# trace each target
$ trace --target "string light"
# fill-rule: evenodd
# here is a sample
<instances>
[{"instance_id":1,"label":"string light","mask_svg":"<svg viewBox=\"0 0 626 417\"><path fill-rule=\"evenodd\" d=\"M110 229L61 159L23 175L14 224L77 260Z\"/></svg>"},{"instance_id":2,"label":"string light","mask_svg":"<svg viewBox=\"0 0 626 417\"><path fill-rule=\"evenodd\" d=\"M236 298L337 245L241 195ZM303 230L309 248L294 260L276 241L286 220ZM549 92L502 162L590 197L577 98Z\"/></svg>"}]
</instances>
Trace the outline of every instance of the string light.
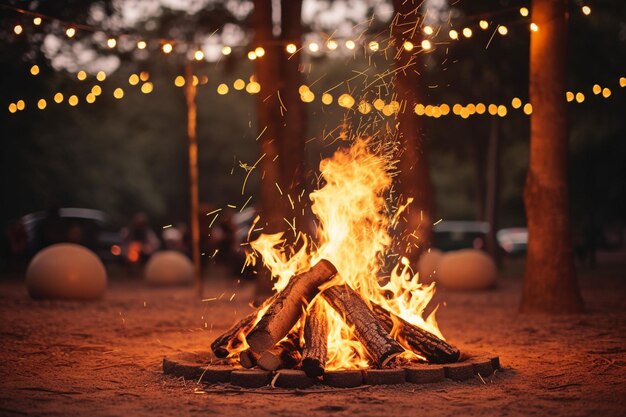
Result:
<instances>
[{"instance_id":1,"label":"string light","mask_svg":"<svg viewBox=\"0 0 626 417\"><path fill-rule=\"evenodd\" d=\"M17 111L17 107L15 103L10 103L8 107L9 112L11 113L15 113Z\"/></svg>"},{"instance_id":2,"label":"string light","mask_svg":"<svg viewBox=\"0 0 626 417\"><path fill-rule=\"evenodd\" d=\"M38 100L37 106L40 110L44 110L47 106L47 104L46 100L42 98Z\"/></svg>"},{"instance_id":3,"label":"string light","mask_svg":"<svg viewBox=\"0 0 626 417\"><path fill-rule=\"evenodd\" d=\"M289 43L285 48L288 53L293 54L297 51L297 46L294 44L293 43Z\"/></svg>"},{"instance_id":4,"label":"string light","mask_svg":"<svg viewBox=\"0 0 626 417\"><path fill-rule=\"evenodd\" d=\"M529 25L531 31L536 32L540 29L539 28L537 24L533 22L534 23L530 23L530 27Z\"/></svg>"},{"instance_id":5,"label":"string light","mask_svg":"<svg viewBox=\"0 0 626 417\"><path fill-rule=\"evenodd\" d=\"M318 52L320 48L319 49L319 45L315 42L311 42L309 45L309 50L314 53Z\"/></svg>"},{"instance_id":6,"label":"string light","mask_svg":"<svg viewBox=\"0 0 626 417\"><path fill-rule=\"evenodd\" d=\"M256 49L255 47L255 52L256 56L260 58L264 56L265 55L265 51L263 47L257 47Z\"/></svg>"},{"instance_id":7,"label":"string light","mask_svg":"<svg viewBox=\"0 0 626 417\"><path fill-rule=\"evenodd\" d=\"M144 81L148 81L149 77L149 73L146 71L141 71L139 75L140 80L146 82Z\"/></svg>"},{"instance_id":8,"label":"string light","mask_svg":"<svg viewBox=\"0 0 626 417\"><path fill-rule=\"evenodd\" d=\"M68 104L73 107L77 105L79 102L79 100L77 96L75 95L71 95L68 99Z\"/></svg>"},{"instance_id":9,"label":"string light","mask_svg":"<svg viewBox=\"0 0 626 417\"><path fill-rule=\"evenodd\" d=\"M145 94L150 94L153 90L153 84L150 82L145 82L141 87L141 92Z\"/></svg>"},{"instance_id":10,"label":"string light","mask_svg":"<svg viewBox=\"0 0 626 417\"><path fill-rule=\"evenodd\" d=\"M454 40L457 40L459 37L458 32L455 30L453 29L449 31L449 37Z\"/></svg>"},{"instance_id":11,"label":"string light","mask_svg":"<svg viewBox=\"0 0 626 417\"><path fill-rule=\"evenodd\" d=\"M130 85L137 85L139 82L139 76L136 74L131 74L129 77L128 81Z\"/></svg>"},{"instance_id":12,"label":"string light","mask_svg":"<svg viewBox=\"0 0 626 417\"><path fill-rule=\"evenodd\" d=\"M577 92L575 98L578 103L582 103L585 99L585 97L583 93L581 92Z\"/></svg>"},{"instance_id":13,"label":"string light","mask_svg":"<svg viewBox=\"0 0 626 417\"><path fill-rule=\"evenodd\" d=\"M432 35L434 32L433 28L430 26L426 26L423 28L423 32L427 35Z\"/></svg>"},{"instance_id":14,"label":"string light","mask_svg":"<svg viewBox=\"0 0 626 417\"><path fill-rule=\"evenodd\" d=\"M246 87L246 91L251 94L256 94L260 92L261 91L261 87L259 83L254 81L251 81Z\"/></svg>"},{"instance_id":15,"label":"string light","mask_svg":"<svg viewBox=\"0 0 626 417\"><path fill-rule=\"evenodd\" d=\"M463 34L466 38L470 38L472 36L473 32L471 29L466 27L467 28L464 28L462 32Z\"/></svg>"},{"instance_id":16,"label":"string light","mask_svg":"<svg viewBox=\"0 0 626 417\"><path fill-rule=\"evenodd\" d=\"M301 100L306 103L310 103L314 101L315 97L315 95L312 91L308 90L301 94Z\"/></svg>"},{"instance_id":17,"label":"string light","mask_svg":"<svg viewBox=\"0 0 626 417\"><path fill-rule=\"evenodd\" d=\"M54 95L54 99L55 103L59 104L63 102L64 98L63 94L59 92L58 92Z\"/></svg>"},{"instance_id":18,"label":"string light","mask_svg":"<svg viewBox=\"0 0 626 417\"><path fill-rule=\"evenodd\" d=\"M532 104L530 103L526 103L523 108L523 112L527 115L533 114L532 113L532 109L533 111Z\"/></svg>"},{"instance_id":19,"label":"string light","mask_svg":"<svg viewBox=\"0 0 626 417\"><path fill-rule=\"evenodd\" d=\"M511 106L515 109L517 109L521 107L522 103L520 99L516 97L514 98L513 98L511 102Z\"/></svg>"},{"instance_id":20,"label":"string light","mask_svg":"<svg viewBox=\"0 0 626 417\"><path fill-rule=\"evenodd\" d=\"M194 59L197 61L202 61L204 58L204 54L202 50L199 49L195 51L194 55Z\"/></svg>"},{"instance_id":21,"label":"string light","mask_svg":"<svg viewBox=\"0 0 626 417\"><path fill-rule=\"evenodd\" d=\"M489 25L489 23L485 20L480 20L479 25L480 28L484 30L488 29Z\"/></svg>"},{"instance_id":22,"label":"string light","mask_svg":"<svg viewBox=\"0 0 626 417\"><path fill-rule=\"evenodd\" d=\"M115 38L109 38L107 41L107 46L112 49L113 48L117 45L117 42Z\"/></svg>"},{"instance_id":23,"label":"string light","mask_svg":"<svg viewBox=\"0 0 626 417\"><path fill-rule=\"evenodd\" d=\"M40 69L39 69L38 65L33 65L30 69L30 73L35 76L39 74L40 73Z\"/></svg>"},{"instance_id":24,"label":"string light","mask_svg":"<svg viewBox=\"0 0 626 417\"><path fill-rule=\"evenodd\" d=\"M16 104L16 106L17 110L21 111L25 109L26 108L25 101L23 100L18 100Z\"/></svg>"},{"instance_id":25,"label":"string light","mask_svg":"<svg viewBox=\"0 0 626 417\"><path fill-rule=\"evenodd\" d=\"M16 35L20 35L23 31L23 27L20 25L18 24L14 26L13 30Z\"/></svg>"},{"instance_id":26,"label":"string light","mask_svg":"<svg viewBox=\"0 0 626 417\"><path fill-rule=\"evenodd\" d=\"M91 90L91 92L94 96L98 97L97 96L101 95L102 91L101 87L98 85L94 85Z\"/></svg>"},{"instance_id":27,"label":"string light","mask_svg":"<svg viewBox=\"0 0 626 417\"><path fill-rule=\"evenodd\" d=\"M87 74L84 70L80 70L76 75L78 80L82 81L86 79L87 78Z\"/></svg>"},{"instance_id":28,"label":"string light","mask_svg":"<svg viewBox=\"0 0 626 417\"><path fill-rule=\"evenodd\" d=\"M229 89L228 84L227 86L224 82L217 87L217 93L220 95L224 95L228 93Z\"/></svg>"},{"instance_id":29,"label":"string light","mask_svg":"<svg viewBox=\"0 0 626 417\"><path fill-rule=\"evenodd\" d=\"M328 40L326 44L327 48L332 51L336 50L338 48L338 44L337 42L333 40Z\"/></svg>"},{"instance_id":30,"label":"string light","mask_svg":"<svg viewBox=\"0 0 626 417\"><path fill-rule=\"evenodd\" d=\"M355 102L354 98L349 94L345 93L339 97L337 101L340 106L346 108L350 108L354 106Z\"/></svg>"},{"instance_id":31,"label":"string light","mask_svg":"<svg viewBox=\"0 0 626 417\"><path fill-rule=\"evenodd\" d=\"M362 114L368 114L371 110L372 107L371 106L367 101L361 101L358 106L358 111Z\"/></svg>"},{"instance_id":32,"label":"string light","mask_svg":"<svg viewBox=\"0 0 626 417\"><path fill-rule=\"evenodd\" d=\"M345 43L346 48L350 50L354 50L356 46L355 42L351 40L347 40Z\"/></svg>"},{"instance_id":33,"label":"string light","mask_svg":"<svg viewBox=\"0 0 626 417\"><path fill-rule=\"evenodd\" d=\"M71 27L69 28L67 28L65 33L68 38L73 38L76 33L75 29Z\"/></svg>"},{"instance_id":34,"label":"string light","mask_svg":"<svg viewBox=\"0 0 626 417\"><path fill-rule=\"evenodd\" d=\"M488 108L488 113L491 115L496 115L498 112L498 106L494 104L489 104Z\"/></svg>"},{"instance_id":35,"label":"string light","mask_svg":"<svg viewBox=\"0 0 626 417\"><path fill-rule=\"evenodd\" d=\"M384 100L383 100L379 98L375 100L374 100L373 104L375 109L379 111L380 111L384 108L385 104Z\"/></svg>"},{"instance_id":36,"label":"string light","mask_svg":"<svg viewBox=\"0 0 626 417\"><path fill-rule=\"evenodd\" d=\"M249 51L247 55L248 59L251 60L255 60L257 57L255 52L253 51Z\"/></svg>"},{"instance_id":37,"label":"string light","mask_svg":"<svg viewBox=\"0 0 626 417\"><path fill-rule=\"evenodd\" d=\"M409 51L413 50L414 46L412 42L409 41L405 41L403 44L403 48L407 51Z\"/></svg>"},{"instance_id":38,"label":"string light","mask_svg":"<svg viewBox=\"0 0 626 417\"><path fill-rule=\"evenodd\" d=\"M90 93L89 92L86 96L86 102L89 104L91 104L95 102L96 100L96 96L94 94Z\"/></svg>"},{"instance_id":39,"label":"string light","mask_svg":"<svg viewBox=\"0 0 626 417\"><path fill-rule=\"evenodd\" d=\"M626 87L626 77L620 77L619 82L620 87Z\"/></svg>"},{"instance_id":40,"label":"string light","mask_svg":"<svg viewBox=\"0 0 626 417\"><path fill-rule=\"evenodd\" d=\"M605 87L602 91L602 95L605 99L606 98L610 97L611 93L611 91L610 89Z\"/></svg>"},{"instance_id":41,"label":"string light","mask_svg":"<svg viewBox=\"0 0 626 417\"><path fill-rule=\"evenodd\" d=\"M583 14L588 16L589 15L591 14L591 8L588 6L586 5L581 8Z\"/></svg>"},{"instance_id":42,"label":"string light","mask_svg":"<svg viewBox=\"0 0 626 417\"><path fill-rule=\"evenodd\" d=\"M375 41L371 41L370 43L369 41L368 48L373 52L375 52L379 50L379 43Z\"/></svg>"},{"instance_id":43,"label":"string light","mask_svg":"<svg viewBox=\"0 0 626 417\"><path fill-rule=\"evenodd\" d=\"M333 100L333 96L332 95L328 93L324 93L322 96L321 100L323 104L328 105L332 104Z\"/></svg>"},{"instance_id":44,"label":"string light","mask_svg":"<svg viewBox=\"0 0 626 417\"><path fill-rule=\"evenodd\" d=\"M224 46L221 51L223 55L227 56L231 54L232 50L232 48L228 46Z\"/></svg>"},{"instance_id":45,"label":"string light","mask_svg":"<svg viewBox=\"0 0 626 417\"><path fill-rule=\"evenodd\" d=\"M173 47L171 43L164 43L162 47L162 51L166 54L168 54L172 52L173 51Z\"/></svg>"},{"instance_id":46,"label":"string light","mask_svg":"<svg viewBox=\"0 0 626 417\"><path fill-rule=\"evenodd\" d=\"M508 28L506 26L502 25L501 24L498 28L498 33L503 36L507 35L508 31Z\"/></svg>"},{"instance_id":47,"label":"string light","mask_svg":"<svg viewBox=\"0 0 626 417\"><path fill-rule=\"evenodd\" d=\"M185 79L183 76L179 75L175 78L174 83L174 85L177 87L183 87L185 84Z\"/></svg>"},{"instance_id":48,"label":"string light","mask_svg":"<svg viewBox=\"0 0 626 417\"><path fill-rule=\"evenodd\" d=\"M96 79L101 82L105 80L106 78L106 73L103 71L99 71L96 75Z\"/></svg>"},{"instance_id":49,"label":"string light","mask_svg":"<svg viewBox=\"0 0 626 417\"><path fill-rule=\"evenodd\" d=\"M432 46L430 41L428 40L423 40L421 43L422 48L425 50L430 50Z\"/></svg>"},{"instance_id":50,"label":"string light","mask_svg":"<svg viewBox=\"0 0 626 417\"><path fill-rule=\"evenodd\" d=\"M137 42L137 48L141 50L145 49L147 47L147 43L145 41L141 40Z\"/></svg>"},{"instance_id":51,"label":"string light","mask_svg":"<svg viewBox=\"0 0 626 417\"><path fill-rule=\"evenodd\" d=\"M572 92L568 91L566 93L566 101L569 102L573 101L574 99L574 94Z\"/></svg>"},{"instance_id":52,"label":"string light","mask_svg":"<svg viewBox=\"0 0 626 417\"><path fill-rule=\"evenodd\" d=\"M234 89L239 91L244 89L245 87L245 81L242 79L238 79L234 81L233 86Z\"/></svg>"},{"instance_id":53,"label":"string light","mask_svg":"<svg viewBox=\"0 0 626 417\"><path fill-rule=\"evenodd\" d=\"M121 88L116 88L113 93L114 98L118 99L122 99L124 96L124 90Z\"/></svg>"},{"instance_id":54,"label":"string light","mask_svg":"<svg viewBox=\"0 0 626 417\"><path fill-rule=\"evenodd\" d=\"M529 11L528 8L524 7L522 7L519 10L519 14L520 12L521 16L526 17L529 15Z\"/></svg>"},{"instance_id":55,"label":"string light","mask_svg":"<svg viewBox=\"0 0 626 417\"><path fill-rule=\"evenodd\" d=\"M602 91L601 85L595 84L592 89L593 93L596 95L600 94Z\"/></svg>"},{"instance_id":56,"label":"string light","mask_svg":"<svg viewBox=\"0 0 626 417\"><path fill-rule=\"evenodd\" d=\"M484 114L486 111L486 107L484 103L477 103L476 106L476 113L480 115Z\"/></svg>"},{"instance_id":57,"label":"string light","mask_svg":"<svg viewBox=\"0 0 626 417\"><path fill-rule=\"evenodd\" d=\"M41 25L42 21L41 17L35 17L33 20L33 24L37 26Z\"/></svg>"}]
</instances>

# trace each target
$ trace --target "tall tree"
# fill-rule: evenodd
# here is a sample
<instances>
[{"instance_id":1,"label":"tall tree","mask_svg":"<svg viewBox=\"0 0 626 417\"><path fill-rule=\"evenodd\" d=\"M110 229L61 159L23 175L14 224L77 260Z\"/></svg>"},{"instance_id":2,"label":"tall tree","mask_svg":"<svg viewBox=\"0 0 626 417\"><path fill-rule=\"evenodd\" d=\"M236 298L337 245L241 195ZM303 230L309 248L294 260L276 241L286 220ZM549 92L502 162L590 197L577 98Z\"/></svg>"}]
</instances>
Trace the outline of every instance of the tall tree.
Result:
<instances>
[{"instance_id":1,"label":"tall tree","mask_svg":"<svg viewBox=\"0 0 626 417\"><path fill-rule=\"evenodd\" d=\"M392 23L392 29L398 51L395 57L396 70L395 91L401 108L397 118L397 136L400 147L398 180L397 185L403 199L413 198L413 202L408 208L406 228L402 240L407 249L405 255L415 261L422 251L430 247L432 239L432 189L421 123L413 109L420 100L420 69L418 65L422 55L404 49L403 44L407 41L419 46L421 42L421 32L419 25L418 5L422 2L411 0L393 0L395 13Z\"/></svg>"},{"instance_id":2,"label":"tall tree","mask_svg":"<svg viewBox=\"0 0 626 417\"><path fill-rule=\"evenodd\" d=\"M565 94L565 78L567 31L567 0L532 0L532 21L538 25L539 31L531 32L530 53L530 98L533 108L531 123L530 158L524 194L529 233L528 252L521 308L523 312L569 313L582 311L583 305L574 268L569 218L567 176L568 140Z\"/></svg>"}]
</instances>

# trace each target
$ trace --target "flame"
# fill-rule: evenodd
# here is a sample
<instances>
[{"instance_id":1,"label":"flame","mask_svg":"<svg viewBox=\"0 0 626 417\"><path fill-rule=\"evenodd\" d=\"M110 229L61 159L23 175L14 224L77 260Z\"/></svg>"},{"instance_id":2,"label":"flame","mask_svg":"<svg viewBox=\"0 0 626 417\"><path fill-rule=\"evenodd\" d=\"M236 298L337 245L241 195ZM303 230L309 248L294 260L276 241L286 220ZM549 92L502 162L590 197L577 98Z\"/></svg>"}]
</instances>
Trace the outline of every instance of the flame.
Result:
<instances>
[{"instance_id":1,"label":"flame","mask_svg":"<svg viewBox=\"0 0 626 417\"><path fill-rule=\"evenodd\" d=\"M307 270L321 259L329 259L339 271L332 284L347 284L360 294L364 300L377 303L407 321L442 337L434 317L434 311L424 320L423 313L434 294L434 283L427 286L419 283L418 276L412 272L406 259L402 258L393 269L385 284L381 285L378 279L392 243L389 229L397 223L400 214L412 200L394 210L388 209L385 197L392 184L392 173L395 169L395 162L382 146L376 146L368 139L356 139L351 147L338 150L333 157L323 160L320 164L321 175L325 182L324 186L310 194L311 208L318 220L317 247L303 234L298 235L298 251L287 245L282 233L262 235L250 244L253 251L247 258L248 265L254 265L259 255L276 280L274 287L275 291L281 291L293 276ZM370 366L365 349L354 335L354 330L319 296L313 302L321 302L329 323L327 370L348 369L360 369ZM406 347L396 328L391 335ZM300 331L301 321L296 327L296 331ZM245 337L239 337L245 346ZM257 316L258 321L264 311ZM407 355L415 357L413 353Z\"/></svg>"}]
</instances>

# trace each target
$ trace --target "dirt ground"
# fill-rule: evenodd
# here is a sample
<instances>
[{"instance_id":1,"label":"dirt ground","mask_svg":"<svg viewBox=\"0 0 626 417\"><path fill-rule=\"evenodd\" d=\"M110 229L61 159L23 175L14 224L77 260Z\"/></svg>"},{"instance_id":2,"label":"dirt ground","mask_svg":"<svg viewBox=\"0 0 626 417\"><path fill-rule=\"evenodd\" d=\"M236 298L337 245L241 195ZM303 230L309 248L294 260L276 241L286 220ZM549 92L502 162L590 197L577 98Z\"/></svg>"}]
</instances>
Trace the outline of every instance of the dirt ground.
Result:
<instances>
[{"instance_id":1,"label":"dirt ground","mask_svg":"<svg viewBox=\"0 0 626 417\"><path fill-rule=\"evenodd\" d=\"M5 280L0 283L0 415L23 415L158 416L162 415L289 416L323 416L426 415L430 417L461 415L505 415L626 416L626 278L622 264L610 269L580 274L588 313L565 317L523 316L517 313L521 283L519 277L504 276L496 290L470 294L439 291L437 300L444 303L438 313L440 326L449 340L463 347L499 353L504 369L482 382L479 378L461 383L449 381L430 385L405 385L303 395L278 393L256 394L197 393L195 382L163 376L161 366L162 357L184 351L206 351L212 338L249 310L247 304L253 292L251 287L208 276L204 297L222 299L201 302L190 288L148 288L137 280L111 280L105 299L92 303L32 301L19 279Z\"/></svg>"}]
</instances>

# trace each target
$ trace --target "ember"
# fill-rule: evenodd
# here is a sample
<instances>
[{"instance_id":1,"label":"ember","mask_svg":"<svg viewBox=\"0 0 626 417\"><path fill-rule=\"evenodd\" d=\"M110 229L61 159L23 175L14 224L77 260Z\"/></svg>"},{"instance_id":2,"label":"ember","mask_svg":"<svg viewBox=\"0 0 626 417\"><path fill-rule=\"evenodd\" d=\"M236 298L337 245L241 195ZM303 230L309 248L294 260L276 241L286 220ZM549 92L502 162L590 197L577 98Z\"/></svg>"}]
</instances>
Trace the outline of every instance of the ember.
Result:
<instances>
[{"instance_id":1,"label":"ember","mask_svg":"<svg viewBox=\"0 0 626 417\"><path fill-rule=\"evenodd\" d=\"M434 284L426 286L419 283L417 274L413 275L406 260L402 259L392 272L385 285L381 285L378 278L392 242L389 232L411 201L399 205L397 210L388 210L384 196L391 184L394 161L383 149L366 140L357 140L351 148L339 150L332 158L321 161L320 170L326 185L311 194L312 210L319 220L317 238L318 246L312 245L312 239L302 234L297 237L302 246L296 251L286 246L282 234L262 235L250 245L254 251L246 262L255 265L258 255L275 278L275 293L258 310L241 320L211 344L215 356L238 362L245 368L257 367L271 371L287 368L301 368L310 377L319 377L327 371L393 367L394 361L405 362L451 363L459 360L460 351L445 341L432 314L424 320L422 313L434 294Z\"/></svg>"}]
</instances>

